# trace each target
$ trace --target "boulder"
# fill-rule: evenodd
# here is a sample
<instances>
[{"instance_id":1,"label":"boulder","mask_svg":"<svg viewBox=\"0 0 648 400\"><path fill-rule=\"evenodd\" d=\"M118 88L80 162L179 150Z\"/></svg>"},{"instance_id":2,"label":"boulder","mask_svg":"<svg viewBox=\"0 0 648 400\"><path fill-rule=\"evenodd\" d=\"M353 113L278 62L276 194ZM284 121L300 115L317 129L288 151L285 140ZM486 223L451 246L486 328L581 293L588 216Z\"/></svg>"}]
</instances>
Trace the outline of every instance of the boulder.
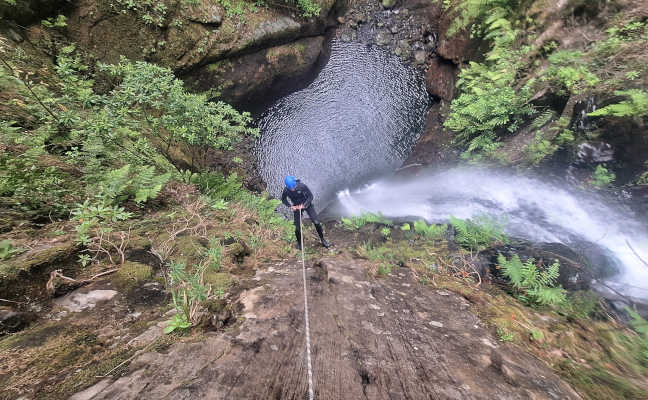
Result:
<instances>
[{"instance_id":1,"label":"boulder","mask_svg":"<svg viewBox=\"0 0 648 400\"><path fill-rule=\"evenodd\" d=\"M55 300L54 303L70 312L80 312L84 310L94 308L97 304L111 300L119 293L113 290L93 290L87 291L87 288L82 288Z\"/></svg>"},{"instance_id":2,"label":"boulder","mask_svg":"<svg viewBox=\"0 0 648 400\"><path fill-rule=\"evenodd\" d=\"M449 101L453 100L455 83L457 73L457 69L456 65L439 57L434 57L428 65L428 70L425 77L426 88L429 94L444 100Z\"/></svg>"}]
</instances>

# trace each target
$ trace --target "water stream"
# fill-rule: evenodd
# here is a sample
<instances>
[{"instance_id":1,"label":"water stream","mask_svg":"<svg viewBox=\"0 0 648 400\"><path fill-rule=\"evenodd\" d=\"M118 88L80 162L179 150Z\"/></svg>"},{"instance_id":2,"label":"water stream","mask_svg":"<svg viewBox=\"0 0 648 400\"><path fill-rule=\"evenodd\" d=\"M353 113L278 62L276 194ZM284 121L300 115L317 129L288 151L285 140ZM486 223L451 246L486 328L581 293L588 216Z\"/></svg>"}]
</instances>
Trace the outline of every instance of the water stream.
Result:
<instances>
[{"instance_id":1,"label":"water stream","mask_svg":"<svg viewBox=\"0 0 648 400\"><path fill-rule=\"evenodd\" d=\"M338 193L338 202L332 205L329 212L336 215L356 215L367 212L381 213L389 217L419 217L431 222L447 222L450 215L462 218L470 218L482 214L488 214L506 222L508 234L535 242L561 243L573 248L584 241L598 245L606 251L589 262L616 264L620 272L606 283L627 296L648 299L648 267L641 260L648 260L648 230L644 221L609 198L604 199L591 192L569 187L566 182L552 183L540 179L495 170L472 168L455 168L442 171L422 171L411 177L398 176L376 180L355 190L346 189Z\"/></svg>"}]
</instances>

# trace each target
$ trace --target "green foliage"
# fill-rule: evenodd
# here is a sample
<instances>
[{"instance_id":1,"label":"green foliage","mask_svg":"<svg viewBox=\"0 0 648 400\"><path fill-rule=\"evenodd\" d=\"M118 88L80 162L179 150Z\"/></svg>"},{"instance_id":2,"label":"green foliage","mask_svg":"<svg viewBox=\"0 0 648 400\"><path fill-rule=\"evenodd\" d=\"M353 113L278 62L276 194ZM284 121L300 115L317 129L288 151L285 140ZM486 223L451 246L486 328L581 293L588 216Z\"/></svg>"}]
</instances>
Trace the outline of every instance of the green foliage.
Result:
<instances>
[{"instance_id":1,"label":"green foliage","mask_svg":"<svg viewBox=\"0 0 648 400\"><path fill-rule=\"evenodd\" d=\"M268 198L268 194L257 195L247 191L241 191L235 200L245 207L256 212L259 218L259 223L265 226L270 227L281 232L284 239L289 242L295 241L292 223L276 212L277 207L281 204L280 200Z\"/></svg>"},{"instance_id":2,"label":"green foliage","mask_svg":"<svg viewBox=\"0 0 648 400\"><path fill-rule=\"evenodd\" d=\"M169 266L169 272L170 288L173 303L178 313L182 315L185 328L196 322L197 312L201 302L207 299L211 288L203 283L203 276L207 267L207 263L202 263L194 266L192 270L187 269L184 263L179 263L171 262Z\"/></svg>"},{"instance_id":3,"label":"green foliage","mask_svg":"<svg viewBox=\"0 0 648 400\"><path fill-rule=\"evenodd\" d=\"M542 160L551 155L558 149L557 145L551 143L549 140L545 139L540 135L536 135L536 140L533 142L525 149L527 157L531 164L535 165L539 164Z\"/></svg>"},{"instance_id":4,"label":"green foliage","mask_svg":"<svg viewBox=\"0 0 648 400\"><path fill-rule=\"evenodd\" d=\"M497 158L496 154L498 146L497 140L498 136L506 135L516 131L528 117L536 111L529 101L534 80L530 80L517 90L514 85L523 66L520 61L524 50L517 50L512 47L519 34L501 14L495 13L484 20L485 38L493 40L493 47L482 63L470 62L468 67L462 69L457 82L458 96L451 102L451 112L443 125L456 133L455 142L468 146L463 158Z\"/></svg>"},{"instance_id":5,"label":"green foliage","mask_svg":"<svg viewBox=\"0 0 648 400\"><path fill-rule=\"evenodd\" d=\"M170 69L142 62L128 63L123 60L118 65L101 65L101 69L122 80L120 86L114 90L108 104L110 112L124 116L146 114L148 132L158 144L157 148L178 171L182 173L182 166L188 163L191 171L204 170L208 164L207 157L210 149L231 150L234 143L238 142L243 135L258 135L258 129L247 126L253 121L249 113L240 113L224 102L210 102L205 94L193 94L186 92L181 81L175 77ZM179 160L170 153L179 150L188 156L188 160Z\"/></svg>"},{"instance_id":6,"label":"green foliage","mask_svg":"<svg viewBox=\"0 0 648 400\"><path fill-rule=\"evenodd\" d=\"M639 89L631 89L613 92L618 96L622 96L627 98L627 99L615 104L613 104L606 106L588 114L589 116L594 117L614 116L615 117L635 117L640 118L648 116L648 93Z\"/></svg>"},{"instance_id":7,"label":"green foliage","mask_svg":"<svg viewBox=\"0 0 648 400\"><path fill-rule=\"evenodd\" d=\"M223 248L217 238L212 238L210 241L210 245L206 252L207 264L210 269L215 272L219 271L221 267Z\"/></svg>"},{"instance_id":8,"label":"green foliage","mask_svg":"<svg viewBox=\"0 0 648 400\"><path fill-rule=\"evenodd\" d=\"M153 0L111 0L110 5L117 12L122 13L133 12L137 14L146 25L153 25L159 27L163 27L165 23L168 9L164 2Z\"/></svg>"},{"instance_id":9,"label":"green foliage","mask_svg":"<svg viewBox=\"0 0 648 400\"><path fill-rule=\"evenodd\" d=\"M72 212L72 219L79 224L75 228L78 234L77 241L85 245L89 243L90 239L90 233L94 228L107 226L107 224L126 220L132 217L132 213L125 211L123 207L102 202L91 202L87 199L76 207Z\"/></svg>"},{"instance_id":10,"label":"green foliage","mask_svg":"<svg viewBox=\"0 0 648 400\"><path fill-rule=\"evenodd\" d=\"M414 231L421 236L429 240L434 240L439 239L443 237L447 231L448 224L438 225L433 224L429 225L423 220L419 220L414 222Z\"/></svg>"},{"instance_id":11,"label":"green foliage","mask_svg":"<svg viewBox=\"0 0 648 400\"><path fill-rule=\"evenodd\" d=\"M191 180L194 173L203 171L209 163L207 159L214 149L227 151L244 135L256 135L258 131L248 126L251 121L249 114L241 114L225 103L208 101L207 96L188 93L170 70L142 62L129 63L124 60L113 66L100 65L99 70L113 78L113 89L100 94L95 92L93 79L74 46L60 47L56 63L56 84L43 85L14 77L5 67L0 68L0 84L18 92L34 120L27 129L12 121L0 121L0 144L10 150L0 153L0 195L17 208L36 211L45 215L64 215L72 204L82 200L85 190L114 204L129 199L142 203L157 196L163 185L174 174ZM234 191L236 177L230 177L219 185L219 191Z\"/></svg>"},{"instance_id":12,"label":"green foliage","mask_svg":"<svg viewBox=\"0 0 648 400\"><path fill-rule=\"evenodd\" d=\"M600 297L595 293L591 291L580 291L570 294L567 301L560 306L560 310L567 315L574 318L585 319L592 317L595 313L600 303Z\"/></svg>"},{"instance_id":13,"label":"green foliage","mask_svg":"<svg viewBox=\"0 0 648 400\"><path fill-rule=\"evenodd\" d=\"M556 260L553 264L548 267L544 268L539 262L537 266L535 260L532 258L523 263L516 254L509 260L500 253L498 256L498 264L504 276L508 278L517 294L517 298L529 305L560 305L566 303L566 292L561 286L557 286L556 282L559 276L560 263Z\"/></svg>"},{"instance_id":14,"label":"green foliage","mask_svg":"<svg viewBox=\"0 0 648 400\"><path fill-rule=\"evenodd\" d=\"M467 27L472 23L477 23L477 27L473 28L473 32L477 31L481 21L490 15L496 15L501 18L506 16L512 13L513 9L519 5L519 1L513 0L460 0L456 8L457 13L456 17L447 32L448 36L452 36L462 29ZM444 0L444 5L446 9L450 6L449 0Z\"/></svg>"},{"instance_id":15,"label":"green foliage","mask_svg":"<svg viewBox=\"0 0 648 400\"><path fill-rule=\"evenodd\" d=\"M612 184L612 183L616 178L616 174L613 172L608 170L605 166L601 165L597 165L597 166L590 180L590 184L596 187L601 188L607 187Z\"/></svg>"},{"instance_id":16,"label":"green foliage","mask_svg":"<svg viewBox=\"0 0 648 400\"><path fill-rule=\"evenodd\" d=\"M384 227L382 228L381 229L381 234L384 238L388 239L390 237L391 233L391 229L388 227Z\"/></svg>"},{"instance_id":17,"label":"green foliage","mask_svg":"<svg viewBox=\"0 0 648 400\"><path fill-rule=\"evenodd\" d=\"M515 333L512 332L508 329L504 327L498 327L497 330L497 334L500 342L510 342L514 341L515 337Z\"/></svg>"},{"instance_id":18,"label":"green foliage","mask_svg":"<svg viewBox=\"0 0 648 400\"><path fill-rule=\"evenodd\" d=\"M198 185L202 193L213 199L222 199L228 201L237 197L243 190L241 182L236 173L232 173L227 177L220 173L214 172L203 172L192 177L192 182Z\"/></svg>"},{"instance_id":19,"label":"green foliage","mask_svg":"<svg viewBox=\"0 0 648 400\"><path fill-rule=\"evenodd\" d=\"M191 322L188 321L186 315L183 313L176 313L172 318L167 326L164 330L164 334L169 334L176 330L181 330L186 329L192 326Z\"/></svg>"},{"instance_id":20,"label":"green foliage","mask_svg":"<svg viewBox=\"0 0 648 400\"><path fill-rule=\"evenodd\" d=\"M642 365L648 367L648 321L642 317L634 310L628 307L624 308L628 314L631 318L629 322L632 328L640 337L639 343L640 347L638 358Z\"/></svg>"},{"instance_id":21,"label":"green foliage","mask_svg":"<svg viewBox=\"0 0 648 400\"><path fill-rule=\"evenodd\" d=\"M357 230L368 224L374 223L377 224L392 225L392 221L386 218L380 213L376 214L372 213L366 213L359 216L354 216L347 218L343 217L341 220L345 229L350 230Z\"/></svg>"},{"instance_id":22,"label":"green foliage","mask_svg":"<svg viewBox=\"0 0 648 400\"><path fill-rule=\"evenodd\" d=\"M24 251L25 250L21 248L17 248L13 247L13 242L7 239L0 241L0 260L6 260Z\"/></svg>"},{"instance_id":23,"label":"green foliage","mask_svg":"<svg viewBox=\"0 0 648 400\"><path fill-rule=\"evenodd\" d=\"M560 89L566 89L568 93L579 93L584 89L593 87L601 81L595 74L590 71L585 59L584 53L577 51L561 50L552 53L548 58L550 65L543 79L547 80L558 85Z\"/></svg>"},{"instance_id":24,"label":"green foliage","mask_svg":"<svg viewBox=\"0 0 648 400\"><path fill-rule=\"evenodd\" d=\"M503 231L503 225L493 218L485 215L476 217L472 220L463 220L450 215L450 223L455 230L455 239L459 245L466 249L473 251L480 251L498 242L503 243L508 243L508 238Z\"/></svg>"},{"instance_id":25,"label":"green foliage","mask_svg":"<svg viewBox=\"0 0 648 400\"><path fill-rule=\"evenodd\" d=\"M410 231L411 229L411 227L409 223L406 223L402 225L401 228L402 231Z\"/></svg>"},{"instance_id":26,"label":"green foliage","mask_svg":"<svg viewBox=\"0 0 648 400\"><path fill-rule=\"evenodd\" d=\"M56 18L52 17L45 20L42 20L42 25L47 28L52 28L59 29L66 28L67 26L67 18L63 15L58 15Z\"/></svg>"},{"instance_id":27,"label":"green foliage","mask_svg":"<svg viewBox=\"0 0 648 400\"><path fill-rule=\"evenodd\" d=\"M108 172L105 177L96 186L94 190L98 197L104 199L110 204L118 204L132 198L139 204L155 198L170 178L170 174L156 174L154 166L148 166L140 167L137 171L133 171L130 164L127 164L121 168Z\"/></svg>"}]
</instances>

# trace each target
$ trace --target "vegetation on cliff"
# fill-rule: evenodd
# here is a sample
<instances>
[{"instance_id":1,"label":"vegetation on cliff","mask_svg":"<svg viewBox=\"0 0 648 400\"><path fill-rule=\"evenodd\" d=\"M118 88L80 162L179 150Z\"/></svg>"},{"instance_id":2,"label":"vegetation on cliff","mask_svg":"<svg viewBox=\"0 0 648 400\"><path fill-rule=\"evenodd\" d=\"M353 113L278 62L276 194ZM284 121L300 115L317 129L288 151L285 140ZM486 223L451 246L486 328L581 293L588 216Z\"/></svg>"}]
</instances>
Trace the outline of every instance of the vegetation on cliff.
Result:
<instances>
[{"instance_id":1,"label":"vegetation on cliff","mask_svg":"<svg viewBox=\"0 0 648 400\"><path fill-rule=\"evenodd\" d=\"M644 135L646 119L648 37L648 11L642 2L567 1L558 3L550 1L518 1L498 0L486 1L459 0L444 2L450 13L458 16L448 30L448 36L464 30L470 30L472 38L489 42L489 49L482 57L461 68L457 84L458 94L453 101L445 126L456 133L456 142L464 147L463 158L475 160L536 164L572 142L592 139L606 135L605 125L628 122L635 135ZM583 117L574 113L574 105L594 97L603 106L588 113L589 120L597 120L600 127L586 132L578 129L577 121ZM642 182L639 174L634 177L634 182Z\"/></svg>"}]
</instances>

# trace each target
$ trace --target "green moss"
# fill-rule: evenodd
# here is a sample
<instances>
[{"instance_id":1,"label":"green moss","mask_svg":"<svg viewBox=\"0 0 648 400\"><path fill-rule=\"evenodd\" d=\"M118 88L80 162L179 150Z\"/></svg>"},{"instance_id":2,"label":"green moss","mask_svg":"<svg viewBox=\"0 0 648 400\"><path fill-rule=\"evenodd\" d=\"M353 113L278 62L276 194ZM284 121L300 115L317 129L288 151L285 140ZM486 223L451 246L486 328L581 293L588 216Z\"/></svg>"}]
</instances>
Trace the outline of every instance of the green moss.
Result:
<instances>
[{"instance_id":1,"label":"green moss","mask_svg":"<svg viewBox=\"0 0 648 400\"><path fill-rule=\"evenodd\" d=\"M232 275L226 272L219 272L207 271L204 276L204 280L205 284L211 284L213 289L219 288L223 289L227 289L232 285L233 281Z\"/></svg>"},{"instance_id":2,"label":"green moss","mask_svg":"<svg viewBox=\"0 0 648 400\"><path fill-rule=\"evenodd\" d=\"M152 267L148 265L135 262L127 262L121 266L119 270L115 275L115 281L118 286L129 288L134 287L143 282L151 278L152 274Z\"/></svg>"}]
</instances>

